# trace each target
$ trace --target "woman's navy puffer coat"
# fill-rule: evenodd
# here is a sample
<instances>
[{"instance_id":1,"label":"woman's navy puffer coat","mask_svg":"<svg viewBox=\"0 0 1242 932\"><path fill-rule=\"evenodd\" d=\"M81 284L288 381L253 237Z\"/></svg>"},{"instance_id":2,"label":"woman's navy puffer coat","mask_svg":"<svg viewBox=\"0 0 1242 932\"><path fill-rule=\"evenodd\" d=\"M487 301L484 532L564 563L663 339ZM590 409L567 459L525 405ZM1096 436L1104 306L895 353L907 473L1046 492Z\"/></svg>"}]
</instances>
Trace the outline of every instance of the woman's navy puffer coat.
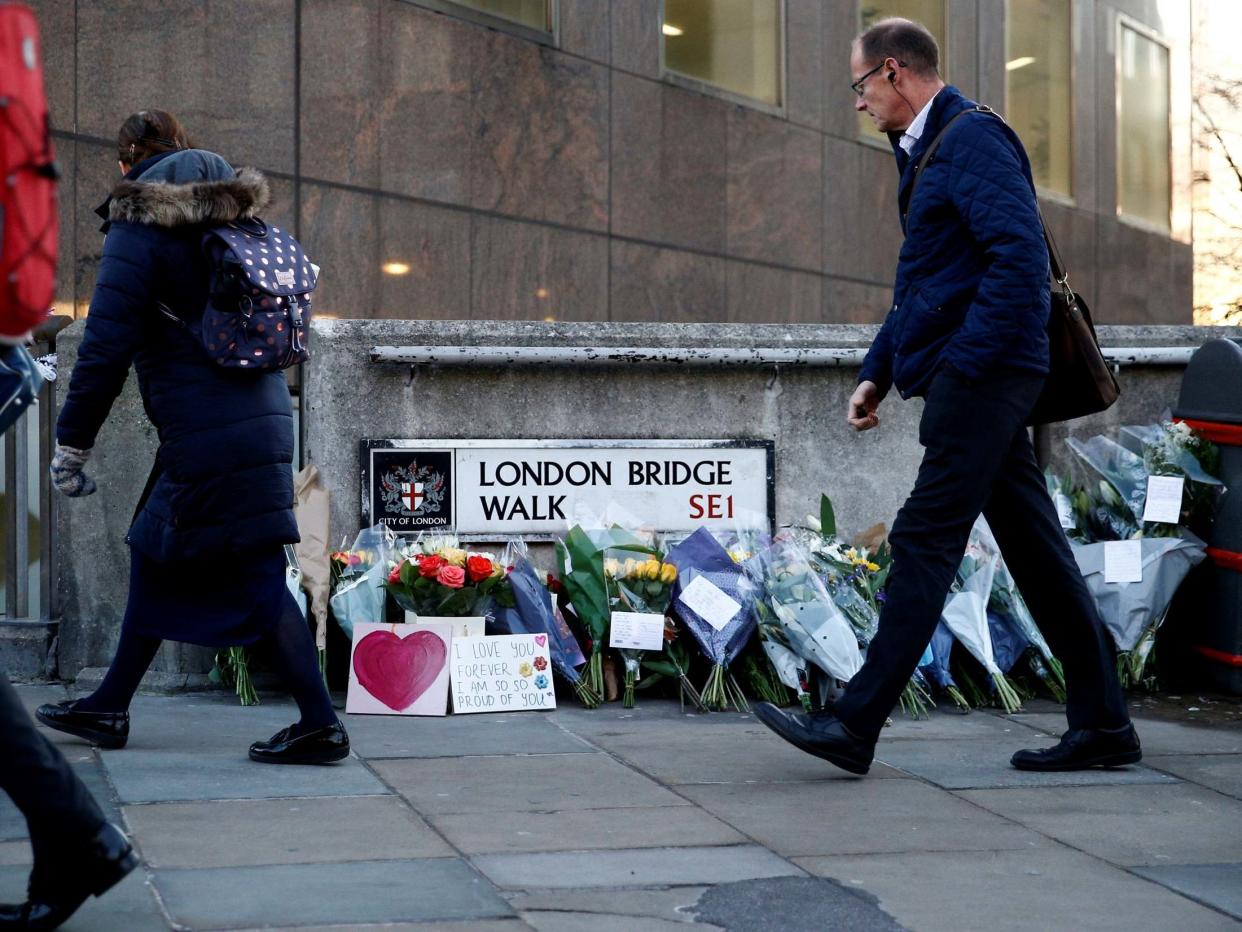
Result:
<instances>
[{"instance_id":1,"label":"woman's navy puffer coat","mask_svg":"<svg viewBox=\"0 0 1242 932\"><path fill-rule=\"evenodd\" d=\"M198 149L154 156L135 166L108 199L103 252L85 331L57 427L57 442L78 449L90 449L133 364L146 411L161 441L151 482L130 530L128 541L146 556L164 562L261 549L297 541L292 474L294 427L290 394L283 372L254 373L225 370L213 363L189 331L200 321L207 297L209 272L200 247L205 228L257 215L271 200L266 180L254 169L233 170L221 157ZM158 308L162 304L189 325L173 322Z\"/></svg>"}]
</instances>

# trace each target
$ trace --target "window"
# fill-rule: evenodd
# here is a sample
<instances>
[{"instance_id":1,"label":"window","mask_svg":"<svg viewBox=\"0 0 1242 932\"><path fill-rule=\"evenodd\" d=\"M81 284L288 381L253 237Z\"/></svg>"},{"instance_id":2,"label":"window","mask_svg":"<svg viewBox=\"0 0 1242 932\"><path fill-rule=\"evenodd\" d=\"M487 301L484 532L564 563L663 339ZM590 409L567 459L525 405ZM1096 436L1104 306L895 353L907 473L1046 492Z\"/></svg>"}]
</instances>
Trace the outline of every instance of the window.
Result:
<instances>
[{"instance_id":1,"label":"window","mask_svg":"<svg viewBox=\"0 0 1242 932\"><path fill-rule=\"evenodd\" d=\"M482 15L476 18L484 24L495 24L495 20L500 20L533 30L535 35L543 34L544 41L555 32L555 0L414 0L422 5L446 12L460 15L465 14L464 18L474 18L464 11L476 11Z\"/></svg>"},{"instance_id":2,"label":"window","mask_svg":"<svg viewBox=\"0 0 1242 932\"><path fill-rule=\"evenodd\" d=\"M1119 26L1117 74L1117 213L1168 228L1170 220L1170 80L1168 47L1149 34L1122 21Z\"/></svg>"},{"instance_id":3,"label":"window","mask_svg":"<svg viewBox=\"0 0 1242 932\"><path fill-rule=\"evenodd\" d=\"M783 47L782 0L665 0L662 26L664 65L666 71L775 107L782 105L782 53Z\"/></svg>"},{"instance_id":4,"label":"window","mask_svg":"<svg viewBox=\"0 0 1242 932\"><path fill-rule=\"evenodd\" d=\"M1041 188L1067 195L1071 195L1072 155L1071 31L1070 0L1008 0L1006 47L1006 98L1005 117L1021 138L1029 156L1035 181Z\"/></svg>"},{"instance_id":5,"label":"window","mask_svg":"<svg viewBox=\"0 0 1242 932\"><path fill-rule=\"evenodd\" d=\"M946 76L946 0L860 0L860 33L881 20L891 17L905 18L922 24L933 34L940 48L940 74ZM858 114L860 135L874 139L878 136L874 122L863 112Z\"/></svg>"}]
</instances>

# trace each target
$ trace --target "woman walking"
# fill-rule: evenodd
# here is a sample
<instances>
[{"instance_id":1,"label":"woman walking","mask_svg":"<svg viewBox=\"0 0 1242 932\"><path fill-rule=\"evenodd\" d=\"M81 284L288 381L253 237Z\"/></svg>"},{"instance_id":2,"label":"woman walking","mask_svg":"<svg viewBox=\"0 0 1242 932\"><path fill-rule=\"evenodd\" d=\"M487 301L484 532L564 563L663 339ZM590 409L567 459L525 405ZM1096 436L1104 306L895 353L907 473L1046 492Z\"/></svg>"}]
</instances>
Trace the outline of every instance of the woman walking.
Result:
<instances>
[{"instance_id":1,"label":"woman walking","mask_svg":"<svg viewBox=\"0 0 1242 932\"><path fill-rule=\"evenodd\" d=\"M131 553L130 588L116 655L97 691L79 700L41 706L36 714L44 724L109 748L123 748L129 736L129 703L164 638L214 647L254 643L265 652L300 708L301 721L250 747L253 761L297 764L326 763L347 757L350 744L323 683L310 630L287 587L283 545L299 540L293 513L292 462L294 442L291 400L283 373L227 370L214 363L190 333L208 300L209 270L200 245L205 228L255 217L271 200L266 179L254 169L236 170L215 153L195 148L174 116L152 109L127 118L118 135L118 161L124 177L100 210L106 238L85 332L57 428L57 446L50 473L56 489L73 498L94 493L95 483L83 470L99 432L133 364L146 411L161 443L127 538Z\"/></svg>"}]
</instances>

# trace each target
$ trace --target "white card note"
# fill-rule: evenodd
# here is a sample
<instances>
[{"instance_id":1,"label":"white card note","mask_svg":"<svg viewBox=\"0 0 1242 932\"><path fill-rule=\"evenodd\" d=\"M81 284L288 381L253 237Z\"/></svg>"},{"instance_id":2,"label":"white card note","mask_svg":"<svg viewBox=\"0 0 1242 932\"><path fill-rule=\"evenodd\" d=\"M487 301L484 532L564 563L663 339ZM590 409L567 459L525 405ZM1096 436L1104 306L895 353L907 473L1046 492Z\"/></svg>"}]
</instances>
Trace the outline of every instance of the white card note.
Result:
<instances>
[{"instance_id":1,"label":"white card note","mask_svg":"<svg viewBox=\"0 0 1242 932\"><path fill-rule=\"evenodd\" d=\"M1140 540L1129 540L1127 541L1110 541L1104 543L1104 582L1109 583L1125 583L1142 581L1142 549Z\"/></svg>"},{"instance_id":2,"label":"white card note","mask_svg":"<svg viewBox=\"0 0 1242 932\"><path fill-rule=\"evenodd\" d=\"M680 601L718 630L723 630L733 619L741 609L741 605L704 576L699 575L688 584L679 597Z\"/></svg>"},{"instance_id":3,"label":"white card note","mask_svg":"<svg viewBox=\"0 0 1242 932\"><path fill-rule=\"evenodd\" d=\"M662 650L664 637L664 618L663 614L627 612L613 612L611 616L610 636L609 647L653 651Z\"/></svg>"},{"instance_id":4,"label":"white card note","mask_svg":"<svg viewBox=\"0 0 1242 932\"><path fill-rule=\"evenodd\" d=\"M1153 522L1177 524L1180 520L1184 483L1184 477L1148 476L1147 494L1142 522Z\"/></svg>"},{"instance_id":5,"label":"white card note","mask_svg":"<svg viewBox=\"0 0 1242 932\"><path fill-rule=\"evenodd\" d=\"M1065 494L1058 490L1054 496L1054 502L1057 513L1060 526L1064 529L1070 529L1075 526L1072 502Z\"/></svg>"}]
</instances>

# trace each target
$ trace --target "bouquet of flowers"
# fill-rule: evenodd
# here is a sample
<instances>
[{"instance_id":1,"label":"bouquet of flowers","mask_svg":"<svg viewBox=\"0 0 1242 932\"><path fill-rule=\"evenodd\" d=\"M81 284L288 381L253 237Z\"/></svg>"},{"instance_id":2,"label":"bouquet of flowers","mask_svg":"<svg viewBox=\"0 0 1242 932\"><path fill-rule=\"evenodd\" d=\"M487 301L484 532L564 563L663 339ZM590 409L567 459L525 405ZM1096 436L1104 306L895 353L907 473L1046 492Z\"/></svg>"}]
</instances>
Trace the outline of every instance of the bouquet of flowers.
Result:
<instances>
[{"instance_id":1,"label":"bouquet of flowers","mask_svg":"<svg viewBox=\"0 0 1242 932\"><path fill-rule=\"evenodd\" d=\"M591 709L599 705L600 697L588 687L578 670L586 661L570 629L555 608L554 594L544 585L530 560L525 543L518 541L508 545L503 562L509 568L508 579L513 595L514 607L499 607L488 623L488 634L547 634L552 668L569 683L584 706Z\"/></svg>"},{"instance_id":2,"label":"bouquet of flowers","mask_svg":"<svg viewBox=\"0 0 1242 932\"><path fill-rule=\"evenodd\" d=\"M673 585L671 609L682 625L696 641L713 667L701 695L706 708L721 711L731 705L740 711L748 710L749 706L737 682L728 671L728 666L742 650L756 629L755 603L758 593L754 584L729 553L706 528L700 528L669 551L665 560L677 567L677 577Z\"/></svg>"},{"instance_id":3,"label":"bouquet of flowers","mask_svg":"<svg viewBox=\"0 0 1242 932\"><path fill-rule=\"evenodd\" d=\"M857 635L827 591L811 564L807 551L796 540L784 539L773 543L769 548L748 561L747 568L762 594L756 601L761 636L774 641L804 661L811 663L840 683L848 682L862 665Z\"/></svg>"},{"instance_id":4,"label":"bouquet of flowers","mask_svg":"<svg viewBox=\"0 0 1242 932\"><path fill-rule=\"evenodd\" d=\"M1024 644L1023 651L1030 647L1035 648L1027 657L1027 664L1058 702L1065 702L1065 682L1061 664L1054 655L1038 627L1014 581L985 518L981 516L972 529L971 536L980 540L989 549L998 554L987 608L991 633L998 652L997 662L1007 673L1011 668L1004 663L999 645L1003 642L1011 645Z\"/></svg>"},{"instance_id":5,"label":"bouquet of flowers","mask_svg":"<svg viewBox=\"0 0 1242 932\"><path fill-rule=\"evenodd\" d=\"M1104 544L1074 545L1073 550L1080 569L1119 651L1118 669L1123 686L1151 685L1146 682L1146 667L1150 661L1157 631L1164 621L1176 590L1190 570L1206 558L1206 544L1185 530L1184 536L1175 538L1145 538L1141 540L1142 581L1128 583L1106 582L1104 578Z\"/></svg>"},{"instance_id":6,"label":"bouquet of flowers","mask_svg":"<svg viewBox=\"0 0 1242 932\"><path fill-rule=\"evenodd\" d=\"M612 597L604 563L604 552L620 551L645 558L654 554L654 550L635 535L620 528L599 529L588 532L576 524L555 547L561 584L578 619L590 640L587 673L587 686L597 695L604 695L603 655L607 644L612 609Z\"/></svg>"},{"instance_id":7,"label":"bouquet of flowers","mask_svg":"<svg viewBox=\"0 0 1242 932\"><path fill-rule=\"evenodd\" d=\"M490 553L468 551L460 547L455 537L420 537L400 552L388 573L386 588L400 607L417 615L455 617L486 616L497 607L512 608L515 604L506 566Z\"/></svg>"},{"instance_id":8,"label":"bouquet of flowers","mask_svg":"<svg viewBox=\"0 0 1242 932\"><path fill-rule=\"evenodd\" d=\"M605 577L609 584L610 603L614 610L663 615L667 612L671 596L671 588L677 577L677 569L673 564L664 562L655 554L636 558L631 551L610 551L606 552L603 565ZM629 648L618 648L624 667L623 708L634 708L636 684L645 651ZM685 682L682 682L683 706ZM692 691L692 697L698 696Z\"/></svg>"},{"instance_id":9,"label":"bouquet of flowers","mask_svg":"<svg viewBox=\"0 0 1242 932\"><path fill-rule=\"evenodd\" d=\"M880 610L884 597L883 591L891 566L891 555L885 543L878 546L873 554L865 548L850 546L838 537L833 506L828 496L822 494L819 518L807 515L807 527L789 529L807 547L811 560L833 600L851 624L865 652L878 631ZM900 705L906 714L916 718L924 715L935 705L931 698L926 677L917 669L901 694Z\"/></svg>"},{"instance_id":10,"label":"bouquet of flowers","mask_svg":"<svg viewBox=\"0 0 1242 932\"><path fill-rule=\"evenodd\" d=\"M331 595L329 601L333 616L348 638L352 640L354 623L382 623L385 619L385 585L390 563L396 553L398 543L395 534L385 525L376 525L359 532L350 548L337 551L330 555L330 573Z\"/></svg>"},{"instance_id":11,"label":"bouquet of flowers","mask_svg":"<svg viewBox=\"0 0 1242 932\"><path fill-rule=\"evenodd\" d=\"M1197 436L1186 424L1167 421L1160 424L1122 427L1119 443L1101 434L1084 441L1069 437L1066 442L1095 485L1079 489L1070 494L1075 519L1071 535L1083 543L1151 537L1177 537L1185 526L1197 534L1207 534L1216 501L1224 486L1214 474L1218 468L1219 448ZM1184 479L1183 501L1178 523L1143 522L1149 476L1180 477ZM1065 485L1057 483L1062 494Z\"/></svg>"},{"instance_id":12,"label":"bouquet of flowers","mask_svg":"<svg viewBox=\"0 0 1242 932\"><path fill-rule=\"evenodd\" d=\"M958 686L950 670L951 651L955 640L953 634L945 625L943 619L938 622L928 646L919 664L919 668L926 678L937 685L950 699L959 710L969 711L970 705Z\"/></svg>"}]
</instances>

